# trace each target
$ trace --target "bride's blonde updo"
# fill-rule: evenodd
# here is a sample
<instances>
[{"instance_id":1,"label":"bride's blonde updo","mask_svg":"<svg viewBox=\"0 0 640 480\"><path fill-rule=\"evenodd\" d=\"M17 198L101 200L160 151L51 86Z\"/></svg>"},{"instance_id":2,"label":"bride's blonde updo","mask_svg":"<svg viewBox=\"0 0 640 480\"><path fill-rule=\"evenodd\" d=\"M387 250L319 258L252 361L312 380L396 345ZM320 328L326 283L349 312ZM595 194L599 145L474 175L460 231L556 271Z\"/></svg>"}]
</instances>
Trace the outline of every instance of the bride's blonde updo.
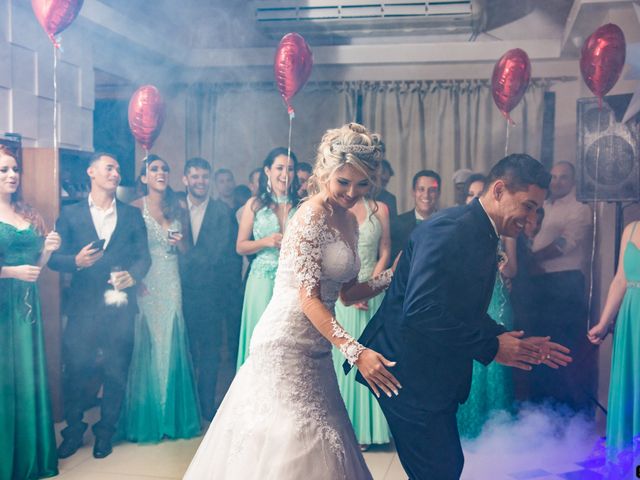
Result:
<instances>
[{"instance_id":1,"label":"bride's blonde updo","mask_svg":"<svg viewBox=\"0 0 640 480\"><path fill-rule=\"evenodd\" d=\"M337 129L330 129L324 135L318 148L316 160L312 176L309 180L308 194L312 195L325 190L331 176L336 170L346 165L351 165L367 177L376 189L379 183L378 174L383 154L383 147L379 135L368 131L364 126L356 123L349 123Z\"/></svg>"}]
</instances>

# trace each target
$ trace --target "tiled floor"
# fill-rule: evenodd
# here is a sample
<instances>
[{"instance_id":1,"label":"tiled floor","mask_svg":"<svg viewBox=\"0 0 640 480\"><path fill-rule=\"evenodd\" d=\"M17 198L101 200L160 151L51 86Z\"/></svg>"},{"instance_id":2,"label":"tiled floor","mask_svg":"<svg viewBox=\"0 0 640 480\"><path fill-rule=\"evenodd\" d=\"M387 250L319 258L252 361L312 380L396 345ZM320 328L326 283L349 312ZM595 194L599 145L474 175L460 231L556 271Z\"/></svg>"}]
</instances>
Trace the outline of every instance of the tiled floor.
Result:
<instances>
[{"instance_id":1,"label":"tiled floor","mask_svg":"<svg viewBox=\"0 0 640 480\"><path fill-rule=\"evenodd\" d=\"M498 417L487 425L481 439L473 443L464 442L465 466L461 480L630 480L635 477L628 469L624 474L607 472L604 462L604 450L593 423L579 419L557 420L547 411L532 410L515 422L502 422ZM104 459L94 459L92 455L93 438L89 430L85 436L85 445L73 456L60 462L60 479L67 480L130 480L181 479L202 438L174 441L166 441L157 445L139 445L125 442L116 445L112 454ZM406 476L393 446L374 446L363 455L375 480L407 480ZM99 409L95 408L86 413L85 420L92 424L97 420ZM64 424L56 424L56 430L60 441L59 431ZM640 464L640 457L633 464Z\"/></svg>"},{"instance_id":2,"label":"tiled floor","mask_svg":"<svg viewBox=\"0 0 640 480\"><path fill-rule=\"evenodd\" d=\"M609 476L603 471L603 460L597 449L592 447L588 451L572 448L554 454L539 450L531 451L509 451L509 447L497 447L492 453L488 453L486 448L476 448L466 445L465 453L466 461L462 480L627 480L633 477L615 475ZM123 443L116 445L112 454L108 458L97 460L92 457L93 440L91 434L87 432L85 446L73 456L60 462L60 480L119 480L181 479L201 439L166 441L157 445L142 445ZM375 480L406 480L406 475L392 446L372 448L363 454ZM92 410L87 417L94 417L96 412Z\"/></svg>"},{"instance_id":3,"label":"tiled floor","mask_svg":"<svg viewBox=\"0 0 640 480\"><path fill-rule=\"evenodd\" d=\"M108 457L100 460L93 458L92 453L93 438L88 432L85 436L86 445L73 456L60 462L60 480L140 480L165 479L181 479L200 442L200 438L189 440L167 441L157 445L140 445L125 443L116 445L112 454ZM376 447L365 453L366 460L375 480L407 480L393 447Z\"/></svg>"}]
</instances>

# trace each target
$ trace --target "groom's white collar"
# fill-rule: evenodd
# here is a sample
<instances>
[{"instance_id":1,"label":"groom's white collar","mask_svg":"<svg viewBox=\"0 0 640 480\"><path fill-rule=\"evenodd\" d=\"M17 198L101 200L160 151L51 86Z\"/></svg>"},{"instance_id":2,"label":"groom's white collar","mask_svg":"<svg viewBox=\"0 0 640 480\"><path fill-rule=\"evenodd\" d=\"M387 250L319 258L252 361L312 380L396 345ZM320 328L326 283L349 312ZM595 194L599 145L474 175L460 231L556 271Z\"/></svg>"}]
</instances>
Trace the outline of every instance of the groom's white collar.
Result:
<instances>
[{"instance_id":1,"label":"groom's white collar","mask_svg":"<svg viewBox=\"0 0 640 480\"><path fill-rule=\"evenodd\" d=\"M499 234L495 223L491 216L490 216L486 210L486 209L482 203L482 201L479 197L478 200L482 208L489 219L493 228L495 232L497 237L499 238L500 235Z\"/></svg>"}]
</instances>

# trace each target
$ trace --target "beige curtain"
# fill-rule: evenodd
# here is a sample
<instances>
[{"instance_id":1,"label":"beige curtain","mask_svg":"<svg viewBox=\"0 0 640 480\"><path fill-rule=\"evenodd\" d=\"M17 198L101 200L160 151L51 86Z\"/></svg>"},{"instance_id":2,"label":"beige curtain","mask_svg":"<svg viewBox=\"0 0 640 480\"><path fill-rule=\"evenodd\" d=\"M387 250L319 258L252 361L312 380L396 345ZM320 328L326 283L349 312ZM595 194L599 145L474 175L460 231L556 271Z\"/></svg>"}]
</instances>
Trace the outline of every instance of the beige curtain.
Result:
<instances>
[{"instance_id":1,"label":"beige curtain","mask_svg":"<svg viewBox=\"0 0 640 480\"><path fill-rule=\"evenodd\" d=\"M197 84L191 86L188 90L186 98L186 127L185 158L201 157L213 162L214 154L214 133L216 129L216 109L218 93L216 89L209 85L205 84Z\"/></svg>"},{"instance_id":2,"label":"beige curtain","mask_svg":"<svg viewBox=\"0 0 640 480\"><path fill-rule=\"evenodd\" d=\"M198 87L190 90L187 101L195 115L193 119L187 119L187 149L194 154L203 156L212 162L215 169L222 167L230 168L234 172L237 183L246 183L249 172L261 164L267 153L273 148L280 146L286 147L288 143L289 120L285 105L273 83L249 83L245 84L222 84ZM293 100L295 111L292 127L291 145L299 161L315 163L315 151L324 131L356 119L355 102L355 93L349 84L329 82L307 84Z\"/></svg>"},{"instance_id":3,"label":"beige curtain","mask_svg":"<svg viewBox=\"0 0 640 480\"><path fill-rule=\"evenodd\" d=\"M398 197L398 206L400 213L414 206L411 194L411 181L414 174L421 169L433 169L442 176L442 206L451 206L454 198L452 176L457 169L464 168L486 174L494 163L505 155L505 146L507 139L507 122L494 104L489 82L482 80L461 81L362 82L350 87L359 93L362 103L362 122L371 129L380 133L385 141L388 159L393 166L396 174L391 180L389 188ZM520 104L510 114L517 125L509 127L508 153L525 152L539 159L541 149L544 97L544 92L549 88L549 82L533 81Z\"/></svg>"},{"instance_id":4,"label":"beige curtain","mask_svg":"<svg viewBox=\"0 0 640 480\"><path fill-rule=\"evenodd\" d=\"M339 126L345 122L359 120L369 128L381 134L387 147L387 157L394 167L396 175L391 180L389 189L398 196L399 212L412 208L411 179L417 171L427 168L437 171L442 177L442 207L453 204L452 174L459 168L468 168L476 172L487 173L493 164L504 156L507 139L507 123L493 102L489 80L466 80L460 81L311 82L292 100L296 111L292 132L292 148L299 160L314 164L316 148L325 130ZM278 146L287 146L289 121L284 104L273 82L237 84L201 84L190 87L187 97L187 156L201 156L211 161L215 168L226 167L235 172L237 183L246 183L249 172L260 165L269 150ZM508 152L526 152L539 159L541 149L544 95L551 81L534 80L520 104L510 113L516 124L509 127Z\"/></svg>"}]
</instances>

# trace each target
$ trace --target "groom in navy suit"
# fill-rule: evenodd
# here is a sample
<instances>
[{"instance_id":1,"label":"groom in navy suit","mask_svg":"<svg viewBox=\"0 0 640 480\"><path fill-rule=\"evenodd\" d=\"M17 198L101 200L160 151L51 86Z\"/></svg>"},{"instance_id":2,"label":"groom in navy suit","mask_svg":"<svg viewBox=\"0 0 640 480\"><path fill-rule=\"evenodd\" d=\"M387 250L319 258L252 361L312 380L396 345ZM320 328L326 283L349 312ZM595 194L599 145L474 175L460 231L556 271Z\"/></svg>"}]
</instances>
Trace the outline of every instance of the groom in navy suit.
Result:
<instances>
[{"instance_id":1,"label":"groom in navy suit","mask_svg":"<svg viewBox=\"0 0 640 480\"><path fill-rule=\"evenodd\" d=\"M379 402L389 423L400 459L411 480L452 480L460 478L464 461L456 420L457 406L466 400L470 389L473 360L486 365L492 361L526 370L541 363L556 368L570 361L567 349L542 337L523 338L523 332L508 332L486 314L497 272L497 248L500 235L515 237L522 231L526 222L535 222L536 210L543 204L550 176L539 162L525 154L514 154L503 159L491 170L483 196L469 205L446 210L417 226L405 247L382 305L361 336L359 342L398 363L390 370L403 387L397 396L380 396ZM358 381L366 383L358 372Z\"/></svg>"},{"instance_id":2,"label":"groom in navy suit","mask_svg":"<svg viewBox=\"0 0 640 480\"><path fill-rule=\"evenodd\" d=\"M112 452L112 439L121 410L133 347L134 319L137 309L135 285L143 279L151 265L145 224L139 209L122 203L114 197L120 181L119 164L113 156L98 152L92 158L87 172L91 180L91 191L88 199L63 208L55 226L62 239L61 248L51 256L48 266L54 270L72 274L70 299L67 309L68 321L63 336L64 390L66 428L62 431L63 441L58 450L58 457L65 458L75 453L82 444L87 424L83 422L84 397L93 367L100 357L104 375L100 420L93 428L95 439L93 454L95 458L104 458ZM126 293L127 300L125 305L107 305L105 291L115 288Z\"/></svg>"}]
</instances>

